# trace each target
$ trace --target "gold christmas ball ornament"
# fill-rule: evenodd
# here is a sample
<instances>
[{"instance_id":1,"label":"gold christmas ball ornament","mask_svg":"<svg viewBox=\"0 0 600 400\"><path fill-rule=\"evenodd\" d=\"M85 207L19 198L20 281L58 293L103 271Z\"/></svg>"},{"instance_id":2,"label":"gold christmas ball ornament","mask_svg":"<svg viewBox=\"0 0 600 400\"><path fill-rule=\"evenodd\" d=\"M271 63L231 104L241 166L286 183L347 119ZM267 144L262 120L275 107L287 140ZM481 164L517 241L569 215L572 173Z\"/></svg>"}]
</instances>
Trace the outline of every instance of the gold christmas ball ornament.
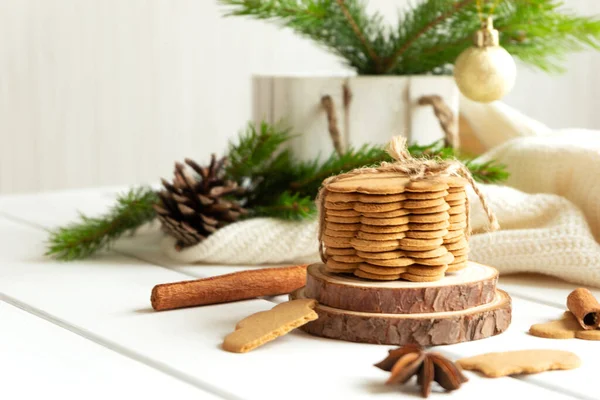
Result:
<instances>
[{"instance_id":1,"label":"gold christmas ball ornament","mask_svg":"<svg viewBox=\"0 0 600 400\"><path fill-rule=\"evenodd\" d=\"M501 99L511 90L515 82L516 74L516 67L513 57L503 47L499 46L499 33L493 27L492 19L488 18L484 26L475 35L475 46L467 49L458 56L454 68L454 78L462 94L473 101L487 103Z\"/></svg>"}]
</instances>

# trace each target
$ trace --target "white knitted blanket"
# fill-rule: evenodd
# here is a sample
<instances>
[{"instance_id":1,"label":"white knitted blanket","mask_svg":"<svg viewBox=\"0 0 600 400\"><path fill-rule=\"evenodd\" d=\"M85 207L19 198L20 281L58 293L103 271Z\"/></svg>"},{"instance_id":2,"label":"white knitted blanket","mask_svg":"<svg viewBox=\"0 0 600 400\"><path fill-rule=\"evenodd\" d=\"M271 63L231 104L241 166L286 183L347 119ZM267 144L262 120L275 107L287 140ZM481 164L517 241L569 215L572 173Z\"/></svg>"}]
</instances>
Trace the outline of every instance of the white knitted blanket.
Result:
<instances>
[{"instance_id":1,"label":"white knitted blanket","mask_svg":"<svg viewBox=\"0 0 600 400\"><path fill-rule=\"evenodd\" d=\"M600 132L577 130L553 132L538 122L529 119L501 103L485 105L465 101L461 102L461 108L484 143L496 146L483 157L496 159L508 166L511 176L506 186L482 185L482 189L488 197L501 225L501 231L486 233L486 219L474 193L470 194L473 235L470 241L471 250L470 259L496 267L501 273L534 272L556 276L575 283L600 286L600 247L597 242L600 236ZM166 238L162 247L170 257L189 263L234 264L294 263L318 261L316 222L286 222L265 218L259 218L232 224L218 231L202 243L180 252L175 251L172 239Z\"/></svg>"}]
</instances>

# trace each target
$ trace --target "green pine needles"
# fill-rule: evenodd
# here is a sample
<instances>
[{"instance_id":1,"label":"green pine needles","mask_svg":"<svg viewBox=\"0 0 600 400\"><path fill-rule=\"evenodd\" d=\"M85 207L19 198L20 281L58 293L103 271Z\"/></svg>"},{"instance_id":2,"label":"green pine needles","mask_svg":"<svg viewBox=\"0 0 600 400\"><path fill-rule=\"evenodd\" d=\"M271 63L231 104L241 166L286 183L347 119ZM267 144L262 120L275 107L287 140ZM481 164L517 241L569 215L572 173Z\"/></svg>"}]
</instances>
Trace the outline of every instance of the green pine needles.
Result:
<instances>
[{"instance_id":1,"label":"green pine needles","mask_svg":"<svg viewBox=\"0 0 600 400\"><path fill-rule=\"evenodd\" d=\"M247 190L233 197L249 210L248 217L266 216L290 220L303 220L314 216L316 212L315 199L322 182L325 178L365 166L376 166L384 161L392 161L382 146L368 145L346 151L341 154L334 152L324 160L317 159L309 161L298 160L292 154L290 142L294 137L289 130L262 122L258 127L251 123L240 134L237 141L230 143L226 156L228 161L225 167L225 179L234 181ZM155 219L154 204L158 202L158 195L150 188L137 188L119 196L115 205L107 214L94 218L81 215L79 222L55 230L50 234L47 254L62 260L71 260L85 258L104 248L108 248L121 235L135 231L138 227ZM442 159L458 159L467 165L476 181L488 183L497 183L507 179L508 174L504 166L493 161L482 163L463 155L448 147L441 140L426 146L411 145L408 151L415 157Z\"/></svg>"},{"instance_id":2,"label":"green pine needles","mask_svg":"<svg viewBox=\"0 0 600 400\"><path fill-rule=\"evenodd\" d=\"M226 9L226 15L245 16L257 19L274 21L282 27L286 27L324 47L344 60L346 64L362 75L388 75L447 74L451 72L451 67L460 53L472 44L473 33L479 28L480 22L475 0L422 0L399 15L397 24L393 26L386 25L380 13L367 13L365 0L218 0ZM548 72L562 71L561 64L566 53L587 48L600 48L600 19L576 16L563 8L563 2L555 0L482 0L484 14L490 11L493 2L498 3L494 10L494 26L500 33L501 45L524 62Z\"/></svg>"},{"instance_id":3,"label":"green pine needles","mask_svg":"<svg viewBox=\"0 0 600 400\"><path fill-rule=\"evenodd\" d=\"M46 254L65 261L85 258L104 248L109 248L115 240L128 232L132 233L143 224L152 221L155 217L153 206L158 200L156 192L150 188L132 188L126 193L119 195L115 204L107 214L94 218L80 215L80 222L56 229L50 233L48 249Z\"/></svg>"}]
</instances>

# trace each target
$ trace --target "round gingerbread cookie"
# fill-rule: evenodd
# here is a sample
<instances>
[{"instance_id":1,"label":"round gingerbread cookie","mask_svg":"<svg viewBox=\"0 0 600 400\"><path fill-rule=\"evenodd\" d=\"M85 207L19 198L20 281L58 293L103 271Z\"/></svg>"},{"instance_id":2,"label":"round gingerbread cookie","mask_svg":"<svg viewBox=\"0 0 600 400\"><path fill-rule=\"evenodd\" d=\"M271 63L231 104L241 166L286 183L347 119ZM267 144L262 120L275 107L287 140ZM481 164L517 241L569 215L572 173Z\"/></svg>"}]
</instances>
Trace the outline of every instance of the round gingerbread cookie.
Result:
<instances>
[{"instance_id":1,"label":"round gingerbread cookie","mask_svg":"<svg viewBox=\"0 0 600 400\"><path fill-rule=\"evenodd\" d=\"M414 260L405 257L393 259L373 259L365 257L364 259L367 263L375 266L386 267L405 267L415 264Z\"/></svg>"},{"instance_id":2,"label":"round gingerbread cookie","mask_svg":"<svg viewBox=\"0 0 600 400\"><path fill-rule=\"evenodd\" d=\"M370 173L363 173L355 175L342 177L327 185L327 190L331 192L348 193L357 193L381 195L394 194L399 194L405 192L405 184L410 183L410 179L403 175L393 172L374 172Z\"/></svg>"},{"instance_id":3,"label":"round gingerbread cookie","mask_svg":"<svg viewBox=\"0 0 600 400\"><path fill-rule=\"evenodd\" d=\"M402 208L400 209L391 211L383 212L364 212L363 211L362 216L370 218L392 218L404 216L409 214L409 210Z\"/></svg>"},{"instance_id":4,"label":"round gingerbread cookie","mask_svg":"<svg viewBox=\"0 0 600 400\"><path fill-rule=\"evenodd\" d=\"M400 278L400 274L390 275L384 275L372 274L358 269L354 271L354 275L361 278L372 280L390 281L397 280Z\"/></svg>"},{"instance_id":5,"label":"round gingerbread cookie","mask_svg":"<svg viewBox=\"0 0 600 400\"><path fill-rule=\"evenodd\" d=\"M443 191L429 192L417 192L411 193L407 192L406 195L406 199L409 200L430 200L434 199L443 198L449 194L448 191L444 190Z\"/></svg>"},{"instance_id":6,"label":"round gingerbread cookie","mask_svg":"<svg viewBox=\"0 0 600 400\"><path fill-rule=\"evenodd\" d=\"M422 208L416 208L410 209L410 213L413 214L430 214L442 212L450 210L452 208L446 203L443 204L438 206Z\"/></svg>"},{"instance_id":7,"label":"round gingerbread cookie","mask_svg":"<svg viewBox=\"0 0 600 400\"><path fill-rule=\"evenodd\" d=\"M403 202L402 207L409 209L414 209L429 208L439 206L441 206L446 203L445 198L437 198L439 199L423 200L407 200Z\"/></svg>"},{"instance_id":8,"label":"round gingerbread cookie","mask_svg":"<svg viewBox=\"0 0 600 400\"><path fill-rule=\"evenodd\" d=\"M356 236L356 232L354 231L339 231L333 230L326 228L324 232L324 234L330 237L341 238L352 238Z\"/></svg>"},{"instance_id":9,"label":"round gingerbread cookie","mask_svg":"<svg viewBox=\"0 0 600 400\"><path fill-rule=\"evenodd\" d=\"M372 233L360 231L356 235L357 239L374 240L379 241L392 240L396 240L404 238L406 236L406 232L388 233Z\"/></svg>"},{"instance_id":10,"label":"round gingerbread cookie","mask_svg":"<svg viewBox=\"0 0 600 400\"><path fill-rule=\"evenodd\" d=\"M398 210L402 208L402 202L390 203L365 203L357 202L354 206L354 210L362 213L366 212L370 213L374 213L394 211Z\"/></svg>"},{"instance_id":11,"label":"round gingerbread cookie","mask_svg":"<svg viewBox=\"0 0 600 400\"><path fill-rule=\"evenodd\" d=\"M377 226L396 226L405 225L409 223L409 216L400 216L402 217L386 218L377 218L361 217L360 223L364 225Z\"/></svg>"},{"instance_id":12,"label":"round gingerbread cookie","mask_svg":"<svg viewBox=\"0 0 600 400\"><path fill-rule=\"evenodd\" d=\"M388 195L371 195L358 193L357 196L357 201L364 203L370 203L368 204L377 203L395 203L400 202L406 199L406 195L402 193L398 194Z\"/></svg>"},{"instance_id":13,"label":"round gingerbread cookie","mask_svg":"<svg viewBox=\"0 0 600 400\"><path fill-rule=\"evenodd\" d=\"M434 231L418 231L414 230L405 232L405 237L409 238L422 239L429 239L442 238L446 235L448 234L448 230L444 229L440 230Z\"/></svg>"},{"instance_id":14,"label":"round gingerbread cookie","mask_svg":"<svg viewBox=\"0 0 600 400\"><path fill-rule=\"evenodd\" d=\"M446 212L438 212L440 213L426 214L411 214L409 217L409 222L414 223L435 223L440 222L447 221L451 222L449 214Z\"/></svg>"},{"instance_id":15,"label":"round gingerbread cookie","mask_svg":"<svg viewBox=\"0 0 600 400\"><path fill-rule=\"evenodd\" d=\"M358 269L365 272L372 274L383 275L396 275L407 272L407 267L382 267L369 264L365 263L361 263Z\"/></svg>"},{"instance_id":16,"label":"round gingerbread cookie","mask_svg":"<svg viewBox=\"0 0 600 400\"><path fill-rule=\"evenodd\" d=\"M450 225L451 224L447 221L441 221L443 222L431 223L409 223L409 230L422 231L436 231L446 229L448 229Z\"/></svg>"},{"instance_id":17,"label":"round gingerbread cookie","mask_svg":"<svg viewBox=\"0 0 600 400\"><path fill-rule=\"evenodd\" d=\"M405 232L409 230L409 225L386 226L382 226L368 225L363 224L359 230L363 232L376 233L392 233Z\"/></svg>"}]
</instances>

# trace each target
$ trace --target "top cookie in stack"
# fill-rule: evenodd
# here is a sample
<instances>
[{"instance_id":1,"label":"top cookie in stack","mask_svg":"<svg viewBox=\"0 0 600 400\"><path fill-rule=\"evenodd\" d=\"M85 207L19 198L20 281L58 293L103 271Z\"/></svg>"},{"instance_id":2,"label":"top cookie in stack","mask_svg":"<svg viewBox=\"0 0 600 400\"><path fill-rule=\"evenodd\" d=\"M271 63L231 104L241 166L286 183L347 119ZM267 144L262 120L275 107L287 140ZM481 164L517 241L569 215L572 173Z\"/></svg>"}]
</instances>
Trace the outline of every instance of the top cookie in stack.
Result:
<instances>
[{"instance_id":1,"label":"top cookie in stack","mask_svg":"<svg viewBox=\"0 0 600 400\"><path fill-rule=\"evenodd\" d=\"M343 177L327 185L324 201L324 222L322 239L327 257L326 266L330 272L353 273L361 278L377 280L393 280L402 279L421 282L440 280L449 271L458 271L466 266L468 248L466 231L467 225L466 180L456 177L437 177L433 179L412 180L400 174L391 172L365 173Z\"/></svg>"}]
</instances>

